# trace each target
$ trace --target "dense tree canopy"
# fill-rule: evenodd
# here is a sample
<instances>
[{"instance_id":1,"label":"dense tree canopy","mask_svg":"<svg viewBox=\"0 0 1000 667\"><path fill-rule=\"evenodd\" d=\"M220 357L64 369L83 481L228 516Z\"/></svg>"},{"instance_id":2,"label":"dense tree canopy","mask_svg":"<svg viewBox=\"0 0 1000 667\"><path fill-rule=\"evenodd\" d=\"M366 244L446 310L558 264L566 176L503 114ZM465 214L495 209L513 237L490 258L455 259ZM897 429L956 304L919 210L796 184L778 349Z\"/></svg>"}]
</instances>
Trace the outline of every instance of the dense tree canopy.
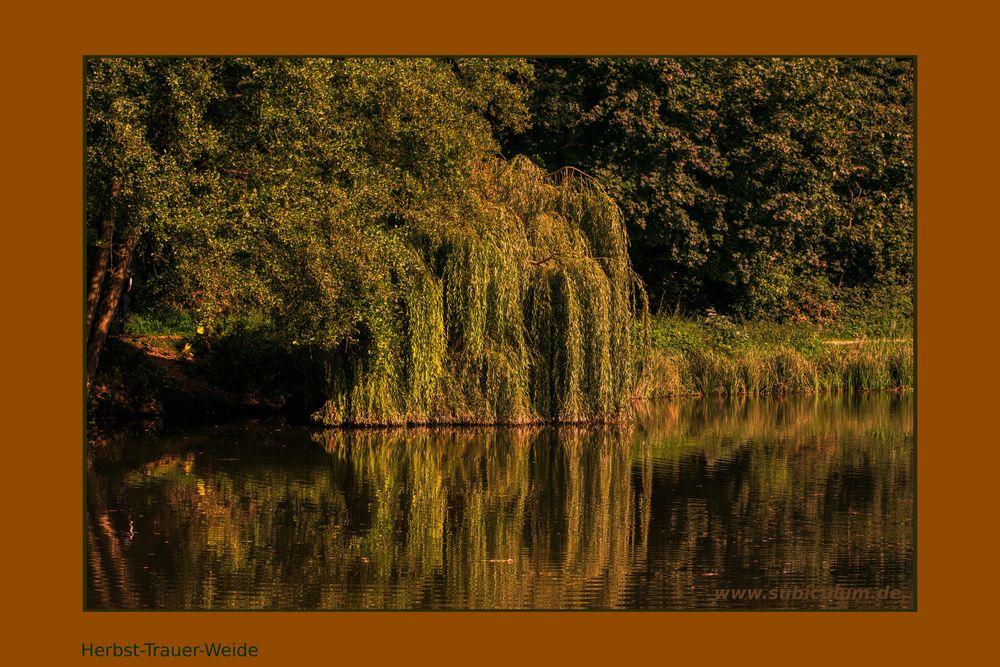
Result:
<instances>
[{"instance_id":1,"label":"dense tree canopy","mask_svg":"<svg viewBox=\"0 0 1000 667\"><path fill-rule=\"evenodd\" d=\"M420 59L398 61L217 59L91 60L88 81L88 209L95 221L108 209L112 178L122 179L119 228L140 230L144 247L141 256L148 297L196 309L207 323L227 313L262 306L302 320L313 336L334 339L347 335L379 284L374 275L386 266L377 249L391 229L410 224L430 232L460 209L470 188L471 166L497 152L488 113L498 127L520 127L526 118L517 88L507 79L524 66L508 61L443 62Z\"/></svg>"},{"instance_id":2,"label":"dense tree canopy","mask_svg":"<svg viewBox=\"0 0 1000 667\"><path fill-rule=\"evenodd\" d=\"M634 263L649 287L655 304L694 310L710 306L750 316L787 316L816 307L815 297L837 287L866 286L878 283L907 284L912 280L913 196L913 62L893 59L611 59L534 60L536 81L530 101L533 125L529 132L507 135L508 151L523 152L551 169L569 163L595 175L622 206L630 226Z\"/></svg>"}]
</instances>

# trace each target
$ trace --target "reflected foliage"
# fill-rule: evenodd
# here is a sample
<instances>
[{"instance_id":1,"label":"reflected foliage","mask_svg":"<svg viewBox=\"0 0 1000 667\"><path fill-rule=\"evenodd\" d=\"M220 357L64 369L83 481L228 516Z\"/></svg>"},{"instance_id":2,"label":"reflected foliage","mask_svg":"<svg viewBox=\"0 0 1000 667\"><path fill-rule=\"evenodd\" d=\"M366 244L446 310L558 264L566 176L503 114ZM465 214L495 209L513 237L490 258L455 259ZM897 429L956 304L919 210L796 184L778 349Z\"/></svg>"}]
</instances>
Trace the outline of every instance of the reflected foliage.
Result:
<instances>
[{"instance_id":1,"label":"reflected foliage","mask_svg":"<svg viewBox=\"0 0 1000 667\"><path fill-rule=\"evenodd\" d=\"M241 609L327 609L698 608L739 605L717 600L717 591L732 587L823 586L894 587L905 591L902 602L825 602L824 607L909 606L913 574L912 401L908 396L851 399L811 398L767 401L685 401L644 405L633 428L424 429L311 431L255 425L180 434L159 440L94 443L88 469L88 606L92 608ZM742 605L790 606L804 603L783 600Z\"/></svg>"}]
</instances>

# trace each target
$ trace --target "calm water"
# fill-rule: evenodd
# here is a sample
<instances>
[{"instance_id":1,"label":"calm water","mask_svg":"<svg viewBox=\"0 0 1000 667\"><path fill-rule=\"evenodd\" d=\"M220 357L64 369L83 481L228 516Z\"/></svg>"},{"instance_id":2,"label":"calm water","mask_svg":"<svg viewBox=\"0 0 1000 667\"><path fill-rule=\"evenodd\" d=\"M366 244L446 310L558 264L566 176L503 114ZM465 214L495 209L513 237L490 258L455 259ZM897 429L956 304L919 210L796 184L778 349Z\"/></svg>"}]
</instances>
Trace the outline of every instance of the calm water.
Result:
<instances>
[{"instance_id":1,"label":"calm water","mask_svg":"<svg viewBox=\"0 0 1000 667\"><path fill-rule=\"evenodd\" d=\"M722 609L745 608L904 609L913 607L913 404L909 396L729 401L677 401L643 405L635 426L627 429L472 429L387 431L320 431L259 422L153 436L117 437L90 445L87 460L87 599L89 608L218 609Z\"/></svg>"}]
</instances>

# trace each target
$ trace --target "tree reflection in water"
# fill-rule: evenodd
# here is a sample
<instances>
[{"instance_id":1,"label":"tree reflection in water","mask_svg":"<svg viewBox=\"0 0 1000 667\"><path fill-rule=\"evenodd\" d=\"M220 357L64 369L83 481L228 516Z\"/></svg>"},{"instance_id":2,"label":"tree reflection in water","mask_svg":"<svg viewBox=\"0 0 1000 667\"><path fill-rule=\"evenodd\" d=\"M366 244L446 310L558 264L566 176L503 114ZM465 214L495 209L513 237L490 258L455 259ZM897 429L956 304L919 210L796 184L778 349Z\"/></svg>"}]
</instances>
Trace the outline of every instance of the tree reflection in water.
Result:
<instances>
[{"instance_id":1,"label":"tree reflection in water","mask_svg":"<svg viewBox=\"0 0 1000 667\"><path fill-rule=\"evenodd\" d=\"M425 429L328 431L248 426L148 439L122 438L92 446L88 464L88 606L93 608L230 609L508 609L770 607L910 607L913 576L912 399L904 396L737 401L680 401L640 406L636 424L628 428ZM729 588L841 586L900 588L900 601L719 601L717 592Z\"/></svg>"}]
</instances>

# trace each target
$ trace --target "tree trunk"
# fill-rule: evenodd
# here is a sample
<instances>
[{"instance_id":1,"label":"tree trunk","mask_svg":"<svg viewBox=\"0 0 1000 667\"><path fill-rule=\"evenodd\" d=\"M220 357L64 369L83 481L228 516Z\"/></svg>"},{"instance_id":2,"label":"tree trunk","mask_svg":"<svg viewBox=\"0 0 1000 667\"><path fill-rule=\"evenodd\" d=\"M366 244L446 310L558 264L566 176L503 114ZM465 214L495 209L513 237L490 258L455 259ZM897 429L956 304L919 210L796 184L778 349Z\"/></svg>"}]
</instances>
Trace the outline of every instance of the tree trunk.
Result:
<instances>
[{"instance_id":1,"label":"tree trunk","mask_svg":"<svg viewBox=\"0 0 1000 667\"><path fill-rule=\"evenodd\" d=\"M100 231L100 240L96 257L91 271L88 289L87 302L87 321L85 331L89 339L101 294L101 290L111 254L111 247L116 215L116 200L120 190L120 184L117 179L113 179L111 187L111 200L108 213L101 222Z\"/></svg>"},{"instance_id":2,"label":"tree trunk","mask_svg":"<svg viewBox=\"0 0 1000 667\"><path fill-rule=\"evenodd\" d=\"M127 276L130 263L133 253L138 241L138 232L131 230L125 242L117 250L117 263L115 268L104 282L104 289L98 306L87 346L87 382L89 387L96 371L101 354L115 316Z\"/></svg>"}]
</instances>

